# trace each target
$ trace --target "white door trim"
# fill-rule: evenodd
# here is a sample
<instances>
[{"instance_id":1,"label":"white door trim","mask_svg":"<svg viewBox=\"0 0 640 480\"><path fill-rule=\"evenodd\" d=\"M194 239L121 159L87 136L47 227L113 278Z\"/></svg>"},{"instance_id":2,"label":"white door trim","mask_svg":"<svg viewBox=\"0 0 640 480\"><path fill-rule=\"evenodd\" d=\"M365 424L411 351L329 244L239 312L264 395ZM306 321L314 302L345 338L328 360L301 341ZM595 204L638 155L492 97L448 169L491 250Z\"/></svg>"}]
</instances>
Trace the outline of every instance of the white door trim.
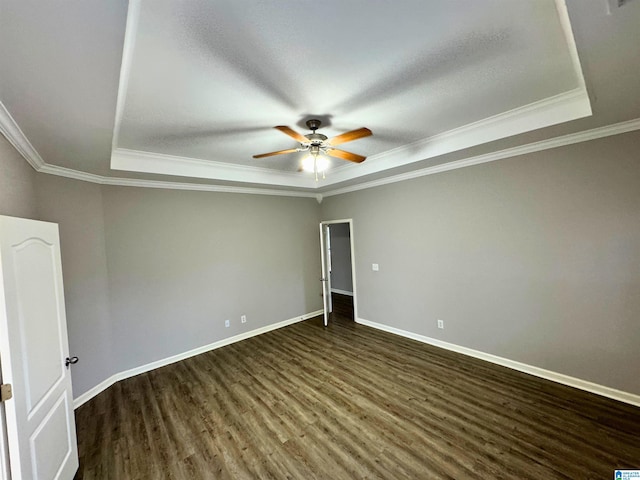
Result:
<instances>
[{"instance_id":1,"label":"white door trim","mask_svg":"<svg viewBox=\"0 0 640 480\"><path fill-rule=\"evenodd\" d=\"M328 320L331 309L329 279L330 275L328 261L327 234L328 230L324 224L320 222L319 227L320 240L321 258L321 274L322 290L323 312L323 323L325 327L328 326Z\"/></svg>"},{"instance_id":2,"label":"white door trim","mask_svg":"<svg viewBox=\"0 0 640 480\"><path fill-rule=\"evenodd\" d=\"M342 224L346 223L349 225L351 258L352 282L353 298L354 320L358 318L357 285L356 276L355 243L353 219L348 217L347 219L343 219L322 221L320 225L325 225L338 224Z\"/></svg>"}]
</instances>

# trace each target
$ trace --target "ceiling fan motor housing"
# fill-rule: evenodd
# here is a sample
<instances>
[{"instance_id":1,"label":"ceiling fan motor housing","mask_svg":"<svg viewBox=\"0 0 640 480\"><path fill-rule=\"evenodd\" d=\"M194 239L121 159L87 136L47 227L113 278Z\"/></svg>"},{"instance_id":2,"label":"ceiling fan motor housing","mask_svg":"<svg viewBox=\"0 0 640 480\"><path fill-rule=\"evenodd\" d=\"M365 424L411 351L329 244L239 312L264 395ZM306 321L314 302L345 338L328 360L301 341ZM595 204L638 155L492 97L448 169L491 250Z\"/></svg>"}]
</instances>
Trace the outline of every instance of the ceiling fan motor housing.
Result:
<instances>
[{"instance_id":1,"label":"ceiling fan motor housing","mask_svg":"<svg viewBox=\"0 0 640 480\"><path fill-rule=\"evenodd\" d=\"M321 121L317 119L311 119L306 122L307 127L315 133L315 132L319 127L320 129Z\"/></svg>"},{"instance_id":2,"label":"ceiling fan motor housing","mask_svg":"<svg viewBox=\"0 0 640 480\"><path fill-rule=\"evenodd\" d=\"M313 132L315 133L308 134L304 136L309 139L312 146L313 145L319 145L323 143L328 137L322 134L320 134Z\"/></svg>"}]
</instances>

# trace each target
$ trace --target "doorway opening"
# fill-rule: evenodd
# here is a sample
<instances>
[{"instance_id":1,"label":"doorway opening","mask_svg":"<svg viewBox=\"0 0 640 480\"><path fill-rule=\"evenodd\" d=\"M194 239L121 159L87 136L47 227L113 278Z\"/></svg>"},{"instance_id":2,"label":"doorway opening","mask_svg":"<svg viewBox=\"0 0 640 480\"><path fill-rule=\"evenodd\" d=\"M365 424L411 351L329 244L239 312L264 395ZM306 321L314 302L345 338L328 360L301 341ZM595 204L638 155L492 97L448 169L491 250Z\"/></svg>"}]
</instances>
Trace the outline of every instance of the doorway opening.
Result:
<instances>
[{"instance_id":1,"label":"doorway opening","mask_svg":"<svg viewBox=\"0 0 640 480\"><path fill-rule=\"evenodd\" d=\"M357 305L354 250L353 223L352 218L343 220L327 221L320 223L322 269L324 320L325 327L333 317L340 317L340 319L353 321L357 316Z\"/></svg>"}]
</instances>

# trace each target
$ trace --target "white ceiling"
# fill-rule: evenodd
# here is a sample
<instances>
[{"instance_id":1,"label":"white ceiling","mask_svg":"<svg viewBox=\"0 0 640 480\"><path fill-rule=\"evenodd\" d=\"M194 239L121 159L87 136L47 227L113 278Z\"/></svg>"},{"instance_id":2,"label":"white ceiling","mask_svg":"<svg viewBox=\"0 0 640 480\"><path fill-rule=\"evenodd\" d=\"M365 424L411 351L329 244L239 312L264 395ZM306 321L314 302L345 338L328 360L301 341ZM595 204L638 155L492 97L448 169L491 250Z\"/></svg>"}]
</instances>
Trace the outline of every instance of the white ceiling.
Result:
<instances>
[{"instance_id":1,"label":"white ceiling","mask_svg":"<svg viewBox=\"0 0 640 480\"><path fill-rule=\"evenodd\" d=\"M564 0L342 1L154 0L70 0L53 2L0 0L0 129L39 170L103 183L161 181L213 185L275 188L316 193L450 161L458 161L477 151L481 154L640 118L639 1L608 13L609 0ZM254 160L252 154L297 147L296 141L270 127L284 124L306 134L305 119L322 118L321 133L331 136L366 125L374 135L342 146L369 158L360 166L335 159L326 179L316 183L312 175L297 172L301 153Z\"/></svg>"}]
</instances>

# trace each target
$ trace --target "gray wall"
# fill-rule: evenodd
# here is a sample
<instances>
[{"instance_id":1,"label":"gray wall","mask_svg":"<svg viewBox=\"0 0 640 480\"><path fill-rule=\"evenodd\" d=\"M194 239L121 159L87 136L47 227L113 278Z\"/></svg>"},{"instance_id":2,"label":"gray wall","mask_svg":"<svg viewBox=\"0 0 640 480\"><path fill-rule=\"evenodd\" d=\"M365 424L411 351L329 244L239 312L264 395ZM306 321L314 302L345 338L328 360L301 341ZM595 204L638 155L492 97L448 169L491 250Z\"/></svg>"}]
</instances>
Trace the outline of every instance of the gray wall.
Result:
<instances>
[{"instance_id":1,"label":"gray wall","mask_svg":"<svg viewBox=\"0 0 640 480\"><path fill-rule=\"evenodd\" d=\"M217 341L236 334L321 309L319 245L318 227L320 208L314 199L114 187L104 188L106 240L115 358L119 372ZM231 319L231 328L224 328L224 319ZM243 313L249 321L243 325L239 321Z\"/></svg>"},{"instance_id":2,"label":"gray wall","mask_svg":"<svg viewBox=\"0 0 640 480\"><path fill-rule=\"evenodd\" d=\"M348 223L330 224L330 236L332 267L331 274L331 285L332 289L337 289L348 292L353 292L352 281L351 259L350 238L350 229Z\"/></svg>"},{"instance_id":3,"label":"gray wall","mask_svg":"<svg viewBox=\"0 0 640 480\"><path fill-rule=\"evenodd\" d=\"M104 229L100 187L89 183L36 173L32 168L4 137L0 135L0 214L59 223L70 353L80 357L81 361L73 369L72 376L74 396L79 396L114 373L111 363L111 329L109 323L106 264L104 241Z\"/></svg>"},{"instance_id":4,"label":"gray wall","mask_svg":"<svg viewBox=\"0 0 640 480\"><path fill-rule=\"evenodd\" d=\"M51 221L59 224L60 232L70 352L82 360L73 369L74 396L78 397L115 373L142 365L244 332L321 309L318 224L320 208L315 199L172 191L101 186L69 179L36 173L4 137L0 136L0 214ZM240 324L240 314L248 315L248 323ZM233 322L230 328L223 327L226 318Z\"/></svg>"},{"instance_id":5,"label":"gray wall","mask_svg":"<svg viewBox=\"0 0 640 480\"><path fill-rule=\"evenodd\" d=\"M324 199L322 206L322 220L354 218L359 317L640 395L640 293L640 132L630 133ZM436 329L437 318L445 320L445 330ZM371 271L371 262L380 264L380 272Z\"/></svg>"},{"instance_id":6,"label":"gray wall","mask_svg":"<svg viewBox=\"0 0 640 480\"><path fill-rule=\"evenodd\" d=\"M14 148L3 135L0 135L0 215L12 216L26 218L37 219L37 206L35 196L35 179L36 173L33 169Z\"/></svg>"},{"instance_id":7,"label":"gray wall","mask_svg":"<svg viewBox=\"0 0 640 480\"><path fill-rule=\"evenodd\" d=\"M320 208L314 200L99 186L35 173L2 136L0 140L0 213L60 223L70 346L83 360L74 370L74 391L77 396L116 372L320 308L317 223L322 219L354 218L355 224L360 317L634 393L639 394L640 286L640 186L639 132L603 139L325 199ZM436 329L435 319L445 319L445 330ZM239 324L240 313L249 316L248 324ZM373 262L381 264L379 273L370 271ZM232 319L232 328L224 329L224 318Z\"/></svg>"},{"instance_id":8,"label":"gray wall","mask_svg":"<svg viewBox=\"0 0 640 480\"><path fill-rule=\"evenodd\" d=\"M74 398L87 391L115 373L113 368L106 257L101 187L95 184L49 175L37 174L37 195L39 212L41 219L59 224L70 354L80 357L80 362L72 368Z\"/></svg>"}]
</instances>

